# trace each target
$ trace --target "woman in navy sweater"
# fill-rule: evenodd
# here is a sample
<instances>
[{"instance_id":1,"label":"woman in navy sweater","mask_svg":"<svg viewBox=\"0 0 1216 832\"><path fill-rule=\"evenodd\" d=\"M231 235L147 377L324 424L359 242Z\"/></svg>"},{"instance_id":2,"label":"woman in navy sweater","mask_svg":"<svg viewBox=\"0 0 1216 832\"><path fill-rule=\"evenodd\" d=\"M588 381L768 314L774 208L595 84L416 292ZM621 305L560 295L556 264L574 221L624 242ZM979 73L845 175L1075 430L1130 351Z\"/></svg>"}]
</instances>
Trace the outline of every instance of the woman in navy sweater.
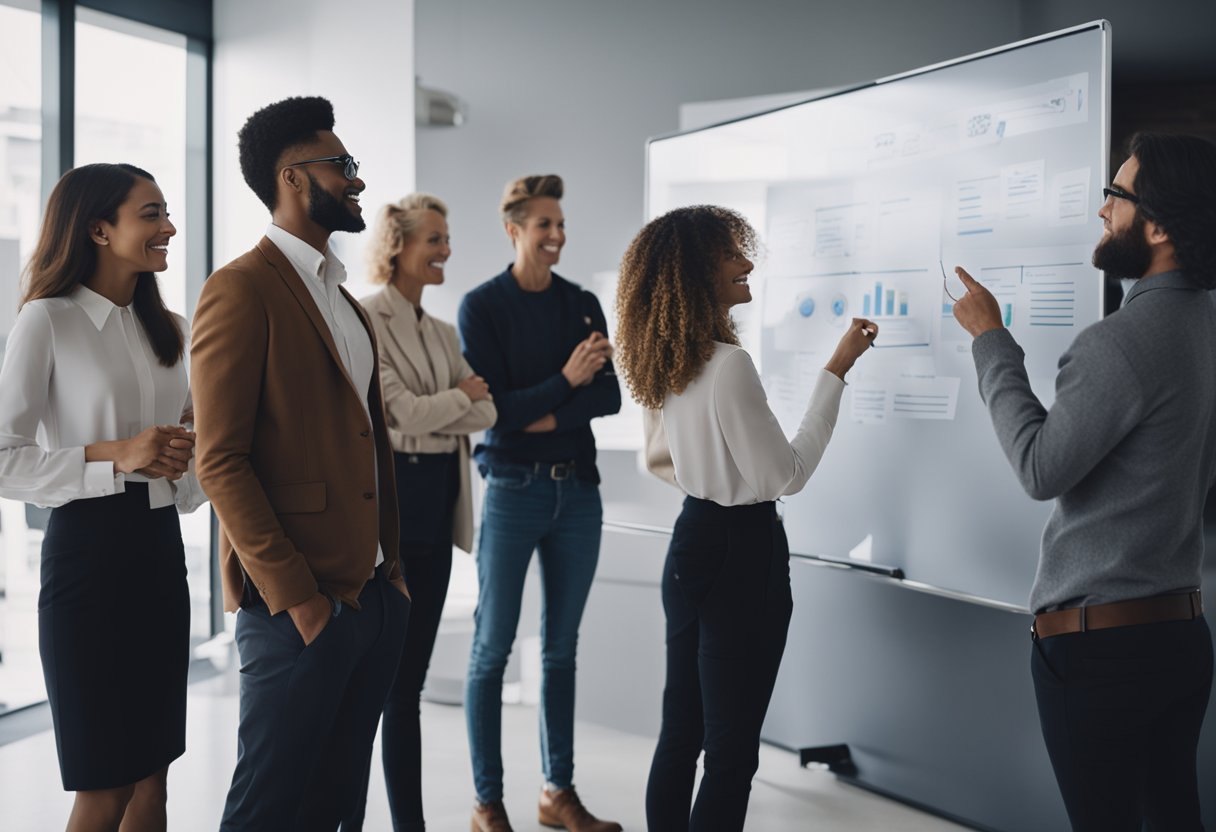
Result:
<instances>
[{"instance_id":1,"label":"woman in navy sweater","mask_svg":"<svg viewBox=\"0 0 1216 832\"><path fill-rule=\"evenodd\" d=\"M597 820L585 810L572 786L575 661L578 628L598 560L602 515L592 418L618 412L621 402L603 310L593 295L552 272L565 242L561 179L554 175L524 177L507 185L500 212L517 257L506 270L467 294L459 311L459 327L467 360L494 392L499 419L473 454L487 485L477 557L480 592L465 700L477 801L471 826L475 832L510 832L502 802L501 715L502 678L516 633L527 567L535 549L539 554L543 591L540 735L545 782L538 809L540 823L581 832L620 832L620 825Z\"/></svg>"}]
</instances>

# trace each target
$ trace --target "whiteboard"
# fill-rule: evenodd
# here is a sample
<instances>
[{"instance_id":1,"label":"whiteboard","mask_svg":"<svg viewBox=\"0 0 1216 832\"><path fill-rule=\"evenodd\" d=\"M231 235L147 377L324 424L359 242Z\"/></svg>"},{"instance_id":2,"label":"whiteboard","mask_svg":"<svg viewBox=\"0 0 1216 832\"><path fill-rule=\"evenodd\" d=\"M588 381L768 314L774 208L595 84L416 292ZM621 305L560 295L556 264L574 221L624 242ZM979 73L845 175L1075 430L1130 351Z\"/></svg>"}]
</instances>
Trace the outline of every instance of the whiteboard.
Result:
<instances>
[{"instance_id":1,"label":"whiteboard","mask_svg":"<svg viewBox=\"0 0 1216 832\"><path fill-rule=\"evenodd\" d=\"M1108 179L1110 28L1101 21L874 82L836 94L712 127L650 140L647 152L647 213L652 217L686 204L713 203L736 208L760 231L762 249L752 283L754 301L735 310L744 344L760 367L770 405L789 435L794 433L818 373L852 316L872 317L882 328L877 341L849 375L839 420L826 456L804 491L783 501L792 552L900 568L910 581L1024 607L1035 574L1041 532L1051 506L1025 496L1000 449L977 388L969 337L952 318L945 273L960 264L992 290L1012 333L1025 350L1031 385L1049 407L1059 358L1081 329L1101 318L1103 277L1089 262L1103 227L1096 214Z\"/></svg>"}]
</instances>

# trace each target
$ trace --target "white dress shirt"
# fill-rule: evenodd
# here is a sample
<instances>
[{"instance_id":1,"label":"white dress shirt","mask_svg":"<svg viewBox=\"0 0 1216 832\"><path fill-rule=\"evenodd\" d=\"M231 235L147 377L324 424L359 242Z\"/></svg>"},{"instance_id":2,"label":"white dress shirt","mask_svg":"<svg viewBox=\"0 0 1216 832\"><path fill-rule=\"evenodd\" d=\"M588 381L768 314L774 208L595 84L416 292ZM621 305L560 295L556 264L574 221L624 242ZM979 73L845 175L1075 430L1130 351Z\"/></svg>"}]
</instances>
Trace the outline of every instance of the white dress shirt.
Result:
<instances>
[{"instance_id":1,"label":"white dress shirt","mask_svg":"<svg viewBox=\"0 0 1216 832\"><path fill-rule=\"evenodd\" d=\"M185 359L168 368L161 365L132 306L120 307L81 284L70 295L30 301L23 306L7 342L0 378L0 496L47 506L60 506L70 501L124 492L126 481L147 482L151 509L175 504L183 514L194 510L206 500L191 469L178 481L115 472L113 461L85 462L85 446L96 442L127 439L154 425L177 424L193 420ZM185 319L174 315L180 330L188 337Z\"/></svg>"},{"instance_id":2,"label":"white dress shirt","mask_svg":"<svg viewBox=\"0 0 1216 832\"><path fill-rule=\"evenodd\" d=\"M370 336L361 318L352 305L339 291L339 287L347 278L345 267L328 245L325 253L321 253L303 240L271 223L266 232L266 237L279 249L298 272L329 328L349 379L360 394L360 400L368 419L368 428L372 428L370 408L367 396L375 367L375 356ZM378 541L376 561L377 566L384 561L383 549ZM373 446L373 470L376 470L375 450ZM379 497L377 481L377 503Z\"/></svg>"},{"instance_id":3,"label":"white dress shirt","mask_svg":"<svg viewBox=\"0 0 1216 832\"><path fill-rule=\"evenodd\" d=\"M730 506L770 501L800 491L821 460L836 423L844 381L822 369L795 438L789 441L767 404L766 394L751 358L740 346L717 343L715 353L694 381L680 395L668 394L662 409L663 424L679 486L691 496Z\"/></svg>"}]
</instances>

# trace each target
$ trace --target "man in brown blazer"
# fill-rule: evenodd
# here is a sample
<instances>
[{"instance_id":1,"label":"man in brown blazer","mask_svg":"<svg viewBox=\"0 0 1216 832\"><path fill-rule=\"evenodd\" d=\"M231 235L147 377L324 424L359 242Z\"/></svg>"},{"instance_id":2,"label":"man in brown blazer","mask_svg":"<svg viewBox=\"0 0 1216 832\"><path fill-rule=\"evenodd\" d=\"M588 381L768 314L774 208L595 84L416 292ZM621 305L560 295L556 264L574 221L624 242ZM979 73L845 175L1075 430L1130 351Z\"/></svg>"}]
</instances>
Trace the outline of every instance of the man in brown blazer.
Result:
<instances>
[{"instance_id":1,"label":"man in brown blazer","mask_svg":"<svg viewBox=\"0 0 1216 832\"><path fill-rule=\"evenodd\" d=\"M397 563L398 531L392 452L384 417L372 327L358 305L340 286L346 271L327 244L332 231L362 231L358 167L334 132L331 103L322 98L292 98L272 104L251 116L239 134L241 169L247 183L272 212L272 223L257 247L215 272L204 285L194 320L191 355L199 480L218 514L225 609L238 612L236 639L241 659L239 752L221 830L334 830L360 795L360 776L400 654L410 605Z\"/></svg>"}]
</instances>

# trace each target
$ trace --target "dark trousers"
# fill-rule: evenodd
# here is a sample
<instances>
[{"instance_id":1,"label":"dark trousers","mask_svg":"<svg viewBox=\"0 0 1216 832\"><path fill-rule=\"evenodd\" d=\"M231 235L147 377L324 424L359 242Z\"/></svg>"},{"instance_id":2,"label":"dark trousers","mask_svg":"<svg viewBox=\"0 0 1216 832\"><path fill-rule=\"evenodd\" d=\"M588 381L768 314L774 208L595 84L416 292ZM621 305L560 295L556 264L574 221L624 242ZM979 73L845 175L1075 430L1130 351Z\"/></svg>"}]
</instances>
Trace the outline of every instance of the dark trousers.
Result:
<instances>
[{"instance_id":1,"label":"dark trousers","mask_svg":"<svg viewBox=\"0 0 1216 832\"><path fill-rule=\"evenodd\" d=\"M452 567L452 544L442 545L411 544L411 567L407 578L414 601L410 617L409 634L401 654L398 674L384 706L382 732L382 754L388 799L394 828L398 832L421 832L426 828L423 820L420 700L442 613Z\"/></svg>"},{"instance_id":2,"label":"dark trousers","mask_svg":"<svg viewBox=\"0 0 1216 832\"><path fill-rule=\"evenodd\" d=\"M342 605L313 642L306 647L287 612L272 616L260 600L240 609L236 629L236 640L240 655L240 722L238 732L238 759L220 828L227 831L335 830L360 797L361 773L373 742L381 708L395 674L411 603L377 571L359 595L359 611Z\"/></svg>"},{"instance_id":3,"label":"dark trousers","mask_svg":"<svg viewBox=\"0 0 1216 832\"><path fill-rule=\"evenodd\" d=\"M1073 829L1079 832L1141 832L1143 822L1154 832L1195 832L1202 830L1196 768L1197 746L1212 683L1213 659L1211 636L1203 617L1192 620L1123 627L1056 636L1033 641L1031 665L1043 735Z\"/></svg>"},{"instance_id":4,"label":"dark trousers","mask_svg":"<svg viewBox=\"0 0 1216 832\"><path fill-rule=\"evenodd\" d=\"M423 832L425 828L422 798L420 699L439 626L451 574L453 513L460 486L459 454L394 454L401 525L400 563L412 598L407 637L403 643L396 677L384 706L381 739L386 788L395 832ZM362 829L365 815L366 795L372 761L370 748L364 767L362 787L355 811L342 822L344 832Z\"/></svg>"},{"instance_id":5,"label":"dark trousers","mask_svg":"<svg viewBox=\"0 0 1216 832\"><path fill-rule=\"evenodd\" d=\"M664 832L726 832L743 829L753 776L757 768L760 733L779 669L792 611L788 543L773 503L728 507L689 497L676 524L663 575L662 594L666 619L667 666L661 730L649 777L646 798L648 828ZM692 795L697 758L704 749L704 775L693 806Z\"/></svg>"}]
</instances>

